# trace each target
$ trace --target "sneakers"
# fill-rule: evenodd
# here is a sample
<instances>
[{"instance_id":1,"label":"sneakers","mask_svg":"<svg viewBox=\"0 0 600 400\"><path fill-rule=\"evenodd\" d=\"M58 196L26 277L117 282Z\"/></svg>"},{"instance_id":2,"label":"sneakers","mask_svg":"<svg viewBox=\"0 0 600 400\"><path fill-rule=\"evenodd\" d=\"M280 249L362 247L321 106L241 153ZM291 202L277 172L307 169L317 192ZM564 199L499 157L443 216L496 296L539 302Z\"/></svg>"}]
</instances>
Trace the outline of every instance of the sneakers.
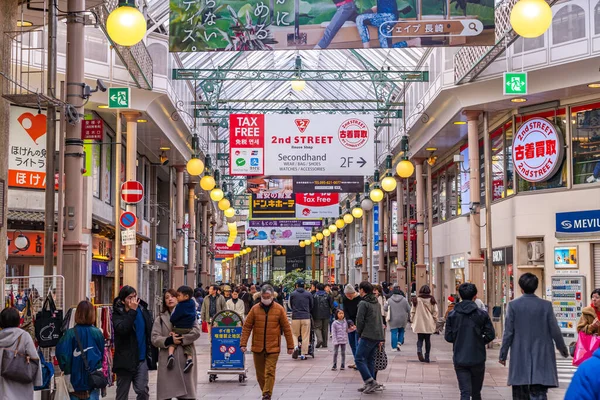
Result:
<instances>
[{"instance_id":1,"label":"sneakers","mask_svg":"<svg viewBox=\"0 0 600 400\"><path fill-rule=\"evenodd\" d=\"M399 353L401 350L401 344L398 344L396 348L396 349Z\"/></svg>"},{"instance_id":2,"label":"sneakers","mask_svg":"<svg viewBox=\"0 0 600 400\"><path fill-rule=\"evenodd\" d=\"M294 348L294 350L292 354L292 358L294 359L298 359L298 358L300 351L298 347Z\"/></svg>"},{"instance_id":3,"label":"sneakers","mask_svg":"<svg viewBox=\"0 0 600 400\"><path fill-rule=\"evenodd\" d=\"M300 355L299 358L301 360L306 360L307 359L305 355Z\"/></svg>"},{"instance_id":4,"label":"sneakers","mask_svg":"<svg viewBox=\"0 0 600 400\"><path fill-rule=\"evenodd\" d=\"M586 180L587 183L593 183L599 180L600 180L600 179L595 178L593 174L589 176Z\"/></svg>"},{"instance_id":5,"label":"sneakers","mask_svg":"<svg viewBox=\"0 0 600 400\"><path fill-rule=\"evenodd\" d=\"M167 369L170 370L174 367L174 357L173 355L169 355L167 361Z\"/></svg>"},{"instance_id":6,"label":"sneakers","mask_svg":"<svg viewBox=\"0 0 600 400\"><path fill-rule=\"evenodd\" d=\"M365 394L369 394L374 392L379 389L380 385L375 380L371 380L371 381L366 383L362 392Z\"/></svg>"},{"instance_id":7,"label":"sneakers","mask_svg":"<svg viewBox=\"0 0 600 400\"><path fill-rule=\"evenodd\" d=\"M355 364L351 364L347 367L351 369L356 369L356 365Z\"/></svg>"},{"instance_id":8,"label":"sneakers","mask_svg":"<svg viewBox=\"0 0 600 400\"><path fill-rule=\"evenodd\" d=\"M183 372L186 373L188 373L190 371L194 364L192 359L187 359L185 364Z\"/></svg>"},{"instance_id":9,"label":"sneakers","mask_svg":"<svg viewBox=\"0 0 600 400\"><path fill-rule=\"evenodd\" d=\"M343 370L345 370L345 366L342 364L340 368L341 372Z\"/></svg>"},{"instance_id":10,"label":"sneakers","mask_svg":"<svg viewBox=\"0 0 600 400\"><path fill-rule=\"evenodd\" d=\"M332 371L336 371L337 369L338 368L334 365L331 369Z\"/></svg>"}]
</instances>

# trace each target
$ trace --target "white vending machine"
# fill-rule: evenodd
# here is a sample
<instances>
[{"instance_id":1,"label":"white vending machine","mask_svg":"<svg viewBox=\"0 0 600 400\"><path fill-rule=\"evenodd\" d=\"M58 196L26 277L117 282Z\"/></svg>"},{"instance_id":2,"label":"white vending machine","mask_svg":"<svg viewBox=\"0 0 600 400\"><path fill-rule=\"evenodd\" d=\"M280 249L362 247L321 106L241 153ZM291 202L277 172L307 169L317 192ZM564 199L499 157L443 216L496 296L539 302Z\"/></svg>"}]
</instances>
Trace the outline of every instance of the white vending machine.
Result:
<instances>
[{"instance_id":1,"label":"white vending machine","mask_svg":"<svg viewBox=\"0 0 600 400\"><path fill-rule=\"evenodd\" d=\"M577 324L581 315L582 309L586 306L585 281L585 276L563 275L554 275L552 278L552 299L553 309L563 336L568 339L577 340Z\"/></svg>"}]
</instances>

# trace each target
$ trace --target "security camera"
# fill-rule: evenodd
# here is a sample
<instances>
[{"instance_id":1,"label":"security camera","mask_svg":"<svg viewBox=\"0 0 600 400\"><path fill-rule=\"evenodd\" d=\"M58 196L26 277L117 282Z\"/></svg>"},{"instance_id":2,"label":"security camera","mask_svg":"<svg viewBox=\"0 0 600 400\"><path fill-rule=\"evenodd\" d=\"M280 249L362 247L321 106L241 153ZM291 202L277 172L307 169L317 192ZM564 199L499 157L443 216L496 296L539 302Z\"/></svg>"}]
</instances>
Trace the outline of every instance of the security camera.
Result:
<instances>
[{"instance_id":1,"label":"security camera","mask_svg":"<svg viewBox=\"0 0 600 400\"><path fill-rule=\"evenodd\" d=\"M168 157L164 151L162 152L161 153L159 158L161 166L165 166L168 165L169 161Z\"/></svg>"},{"instance_id":2,"label":"security camera","mask_svg":"<svg viewBox=\"0 0 600 400\"><path fill-rule=\"evenodd\" d=\"M97 79L97 89L98 89L102 92L106 92L107 90L107 88L101 79Z\"/></svg>"}]
</instances>

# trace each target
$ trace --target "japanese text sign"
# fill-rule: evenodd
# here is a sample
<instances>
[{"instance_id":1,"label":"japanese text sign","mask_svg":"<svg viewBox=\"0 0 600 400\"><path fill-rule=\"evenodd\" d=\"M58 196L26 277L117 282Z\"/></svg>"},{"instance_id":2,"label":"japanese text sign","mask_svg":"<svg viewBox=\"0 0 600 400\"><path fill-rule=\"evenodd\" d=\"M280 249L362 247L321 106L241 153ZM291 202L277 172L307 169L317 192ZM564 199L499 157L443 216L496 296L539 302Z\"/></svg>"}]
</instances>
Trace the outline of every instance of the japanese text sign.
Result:
<instances>
[{"instance_id":1,"label":"japanese text sign","mask_svg":"<svg viewBox=\"0 0 600 400\"><path fill-rule=\"evenodd\" d=\"M281 193L260 192L251 195L251 216L255 218L294 218L296 211L296 203L295 194L290 193L283 197L277 196Z\"/></svg>"},{"instance_id":2,"label":"japanese text sign","mask_svg":"<svg viewBox=\"0 0 600 400\"><path fill-rule=\"evenodd\" d=\"M264 132L265 116L261 114L232 114L230 117L230 175L264 175Z\"/></svg>"},{"instance_id":3,"label":"japanese text sign","mask_svg":"<svg viewBox=\"0 0 600 400\"><path fill-rule=\"evenodd\" d=\"M212 338L211 343L211 369L238 369L242 370L244 367L244 355L240 348L240 343L242 331L242 327L229 327L213 326L210 333Z\"/></svg>"},{"instance_id":4,"label":"japanese text sign","mask_svg":"<svg viewBox=\"0 0 600 400\"><path fill-rule=\"evenodd\" d=\"M44 232L19 232L18 235L15 231L15 235L9 234L8 239L9 240L8 253L10 256L25 257L44 257L45 236ZM56 255L57 240L57 236L55 232L54 237L54 243L53 247L54 255ZM26 240L16 240L19 236L23 236ZM19 244L19 247L16 245Z\"/></svg>"},{"instance_id":5,"label":"japanese text sign","mask_svg":"<svg viewBox=\"0 0 600 400\"><path fill-rule=\"evenodd\" d=\"M82 140L97 140L102 141L103 137L103 120L99 119L95 120L81 120L82 126L81 124L82 134Z\"/></svg>"},{"instance_id":6,"label":"japanese text sign","mask_svg":"<svg viewBox=\"0 0 600 400\"><path fill-rule=\"evenodd\" d=\"M335 176L337 177L329 176L320 177L316 176L304 176L300 177L294 176L293 181L293 190L297 193L311 193L315 192L338 193L356 193L364 191L364 176Z\"/></svg>"},{"instance_id":7,"label":"japanese text sign","mask_svg":"<svg viewBox=\"0 0 600 400\"><path fill-rule=\"evenodd\" d=\"M532 118L523 123L514 137L512 157L515 168L520 177L529 182L541 182L551 178L559 169L562 163L564 154L563 141L563 137L558 128L545 118Z\"/></svg>"},{"instance_id":8,"label":"japanese text sign","mask_svg":"<svg viewBox=\"0 0 600 400\"><path fill-rule=\"evenodd\" d=\"M246 244L250 246L269 245L293 246L298 244L299 240L303 240L310 239L312 235L312 229L321 227L323 221L319 220L249 220L246 224Z\"/></svg>"},{"instance_id":9,"label":"japanese text sign","mask_svg":"<svg viewBox=\"0 0 600 400\"><path fill-rule=\"evenodd\" d=\"M296 196L296 218L339 218L339 193L298 193Z\"/></svg>"}]
</instances>

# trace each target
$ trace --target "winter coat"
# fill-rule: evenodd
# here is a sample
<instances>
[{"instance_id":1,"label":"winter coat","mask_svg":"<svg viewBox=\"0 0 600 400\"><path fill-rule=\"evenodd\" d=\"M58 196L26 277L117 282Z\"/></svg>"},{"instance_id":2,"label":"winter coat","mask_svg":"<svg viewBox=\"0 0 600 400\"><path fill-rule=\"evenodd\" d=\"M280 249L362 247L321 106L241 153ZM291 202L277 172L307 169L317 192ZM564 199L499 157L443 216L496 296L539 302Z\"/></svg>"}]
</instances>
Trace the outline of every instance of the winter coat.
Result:
<instances>
[{"instance_id":1,"label":"winter coat","mask_svg":"<svg viewBox=\"0 0 600 400\"><path fill-rule=\"evenodd\" d=\"M372 293L365 296L359 304L358 306L357 317L355 323L356 324L358 337L368 339L375 341L384 341L385 339L383 327L383 320L380 305L376 297Z\"/></svg>"},{"instance_id":2,"label":"winter coat","mask_svg":"<svg viewBox=\"0 0 600 400\"><path fill-rule=\"evenodd\" d=\"M495 337L495 331L488 313L482 310L472 301L465 300L457 305L454 309L448 316L446 323L445 340L453 344L453 361L456 366L468 367L483 364L486 360L486 345L492 341Z\"/></svg>"},{"instance_id":3,"label":"winter coat","mask_svg":"<svg viewBox=\"0 0 600 400\"><path fill-rule=\"evenodd\" d=\"M93 389L89 387L88 375L82 355L82 350L85 351L87 362L91 370L97 370L102 368L104 352L104 338L100 329L90 325L77 325L73 328L67 330L60 340L56 347L56 355L61 369L64 373L66 379L69 379L74 391L88 391ZM82 344L83 349L79 347L74 330L77 329L77 336Z\"/></svg>"},{"instance_id":4,"label":"winter coat","mask_svg":"<svg viewBox=\"0 0 600 400\"><path fill-rule=\"evenodd\" d=\"M228 300L226 303L227 310L233 311L235 312L243 319L245 315L245 306L244 301L238 298L236 302L234 303L233 299Z\"/></svg>"},{"instance_id":5,"label":"winter coat","mask_svg":"<svg viewBox=\"0 0 600 400\"><path fill-rule=\"evenodd\" d=\"M0 371L2 367L2 356L4 352L4 348L8 348L14 350L17 344L19 337L21 337L18 349L19 352L24 353L34 359L38 359L38 357L33 340L27 332L19 328L7 328L0 331ZM42 372L40 367L33 383L25 384L5 379L0 376L0 400L32 400L34 397L34 391L32 387L42 385Z\"/></svg>"},{"instance_id":6,"label":"winter coat","mask_svg":"<svg viewBox=\"0 0 600 400\"><path fill-rule=\"evenodd\" d=\"M508 379L508 385L541 385L551 387L558 387L558 379L554 345L563 354L568 354L568 350L565 344L553 310L551 302L541 299L533 294L526 294L508 304L503 340L499 360L506 360L510 351L510 361Z\"/></svg>"},{"instance_id":7,"label":"winter coat","mask_svg":"<svg viewBox=\"0 0 600 400\"><path fill-rule=\"evenodd\" d=\"M153 345L159 349L159 366L156 386L157 392L157 399L183 398L187 399L196 398L197 394L196 392L198 381L198 370L199 366L196 359L196 351L192 355L194 365L189 373L183 374L186 359L182 345L193 344L200 336L202 330L196 321L192 329L189 333L182 335L183 339L182 344L176 346L174 355L175 360L173 369L167 369L168 347L164 344L170 336L173 327L170 321L170 314L168 311L161 314L156 318L152 327L151 340Z\"/></svg>"},{"instance_id":8,"label":"winter coat","mask_svg":"<svg viewBox=\"0 0 600 400\"><path fill-rule=\"evenodd\" d=\"M294 343L291 328L287 318L287 314L282 306L273 301L269 307L265 306L261 303L254 305L250 311L243 326L240 347L246 347L251 333L252 333L252 341L251 350L256 353L264 351L269 354L274 353L280 354L281 338L282 329L286 339L287 349L294 349Z\"/></svg>"},{"instance_id":9,"label":"winter coat","mask_svg":"<svg viewBox=\"0 0 600 400\"><path fill-rule=\"evenodd\" d=\"M113 304L114 353L113 366L113 370L117 375L121 373L126 374L131 374L135 372L139 363L139 352L137 338L134 324L137 315L137 311L132 309L125 311L125 307L122 301L117 297ZM152 321L151 316L147 308L147 303L141 300L139 306L141 309L145 324L146 348L146 359L149 369L156 369L155 360L152 360L152 348L151 341Z\"/></svg>"},{"instance_id":10,"label":"winter coat","mask_svg":"<svg viewBox=\"0 0 600 400\"><path fill-rule=\"evenodd\" d=\"M315 320L322 320L329 319L333 311L333 299L324 291L317 291L314 296L313 301L312 315Z\"/></svg>"},{"instance_id":11,"label":"winter coat","mask_svg":"<svg viewBox=\"0 0 600 400\"><path fill-rule=\"evenodd\" d=\"M385 325L387 321L386 302L387 303L386 299L384 295L378 295L380 296L376 296L376 298L380 306L380 309L383 319Z\"/></svg>"},{"instance_id":12,"label":"winter coat","mask_svg":"<svg viewBox=\"0 0 600 400\"><path fill-rule=\"evenodd\" d=\"M352 299L348 299L345 295L342 299L343 309L347 320L355 322L357 317L358 306L363 299L358 295Z\"/></svg>"},{"instance_id":13,"label":"winter coat","mask_svg":"<svg viewBox=\"0 0 600 400\"><path fill-rule=\"evenodd\" d=\"M334 345L344 344L348 344L348 334L347 336L348 325L346 319L340 320L335 319L332 324L331 329L332 341Z\"/></svg>"},{"instance_id":14,"label":"winter coat","mask_svg":"<svg viewBox=\"0 0 600 400\"><path fill-rule=\"evenodd\" d=\"M313 306L314 302L313 295L309 292L302 288L297 288L290 296L289 304L292 311L292 320L305 320L311 318L311 313Z\"/></svg>"},{"instance_id":15,"label":"winter coat","mask_svg":"<svg viewBox=\"0 0 600 400\"><path fill-rule=\"evenodd\" d=\"M189 329L193 327L197 320L197 315L196 311L197 305L193 299L189 299L189 300L178 302L170 317L170 320L174 327L178 328Z\"/></svg>"},{"instance_id":16,"label":"winter coat","mask_svg":"<svg viewBox=\"0 0 600 400\"><path fill-rule=\"evenodd\" d=\"M418 297L417 300L417 304L412 306L410 319L412 324L412 328L415 333L432 334L436 331L436 325L438 317L438 308L437 304L432 304L431 299Z\"/></svg>"},{"instance_id":17,"label":"winter coat","mask_svg":"<svg viewBox=\"0 0 600 400\"><path fill-rule=\"evenodd\" d=\"M331 290L330 295L333 301L338 303L338 305L341 305L342 301L342 295L336 290Z\"/></svg>"},{"instance_id":18,"label":"winter coat","mask_svg":"<svg viewBox=\"0 0 600 400\"><path fill-rule=\"evenodd\" d=\"M210 314L210 295L207 295L204 299L201 310L201 321L211 322ZM216 295L216 313L220 312L227 309L226 304L224 297L220 295Z\"/></svg>"},{"instance_id":19,"label":"winter coat","mask_svg":"<svg viewBox=\"0 0 600 400\"><path fill-rule=\"evenodd\" d=\"M399 294L393 294L389 299L385 307L385 311L387 312L387 324L390 329L406 328L407 323L411 308L406 298Z\"/></svg>"},{"instance_id":20,"label":"winter coat","mask_svg":"<svg viewBox=\"0 0 600 400\"><path fill-rule=\"evenodd\" d=\"M600 375L598 372L600 369L600 349L595 351L592 357L585 361L579 366L572 379L564 398L564 400L596 400L600 397L598 395L600 392Z\"/></svg>"},{"instance_id":21,"label":"winter coat","mask_svg":"<svg viewBox=\"0 0 600 400\"><path fill-rule=\"evenodd\" d=\"M600 327L593 327L592 325L597 316L595 308L593 306L589 306L582 309L582 314L578 323L577 328L577 332L583 331L586 333L591 335L596 334L600 334Z\"/></svg>"}]
</instances>

